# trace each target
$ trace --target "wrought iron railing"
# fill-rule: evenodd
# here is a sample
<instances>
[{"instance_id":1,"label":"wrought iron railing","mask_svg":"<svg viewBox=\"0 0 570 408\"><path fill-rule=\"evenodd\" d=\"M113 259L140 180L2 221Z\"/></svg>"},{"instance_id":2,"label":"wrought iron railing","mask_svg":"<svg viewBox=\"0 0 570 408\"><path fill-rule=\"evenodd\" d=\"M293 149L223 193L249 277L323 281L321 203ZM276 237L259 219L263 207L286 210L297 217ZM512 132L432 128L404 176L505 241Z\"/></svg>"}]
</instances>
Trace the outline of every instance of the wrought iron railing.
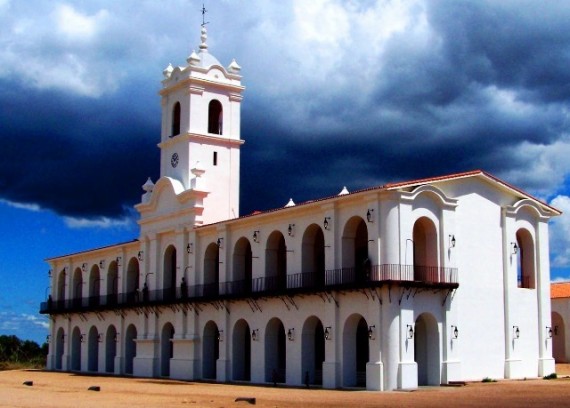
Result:
<instances>
[{"instance_id":1,"label":"wrought iron railing","mask_svg":"<svg viewBox=\"0 0 570 408\"><path fill-rule=\"evenodd\" d=\"M268 276L241 280L175 287L152 290L145 289L122 293L61 300L51 300L41 303L40 313L60 313L130 307L157 305L165 305L184 302L194 302L292 294L317 292L325 290L363 288L391 283L449 287L458 287L457 268L452 268L391 264L384 264L358 268L342 268L317 272L309 272L277 276Z\"/></svg>"}]
</instances>

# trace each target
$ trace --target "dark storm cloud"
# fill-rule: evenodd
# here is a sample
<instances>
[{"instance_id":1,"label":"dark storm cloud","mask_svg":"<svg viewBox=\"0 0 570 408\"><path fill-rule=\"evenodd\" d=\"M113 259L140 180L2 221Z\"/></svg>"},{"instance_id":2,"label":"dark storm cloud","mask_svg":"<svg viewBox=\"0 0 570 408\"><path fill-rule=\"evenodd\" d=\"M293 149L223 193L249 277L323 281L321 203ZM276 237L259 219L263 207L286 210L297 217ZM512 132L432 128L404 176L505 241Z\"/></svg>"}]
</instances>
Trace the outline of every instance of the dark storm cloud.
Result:
<instances>
[{"instance_id":1,"label":"dark storm cloud","mask_svg":"<svg viewBox=\"0 0 570 408\"><path fill-rule=\"evenodd\" d=\"M332 1L319 6L302 2L259 3L254 8L230 1L222 8L210 4L209 47L225 66L235 57L242 66L246 88L242 118L241 202L241 214L285 205L291 197L297 202L338 193L345 184L350 191L387 182L481 168L547 197L558 193L570 170L570 163L561 152L570 152L569 130L570 74L570 7L566 2L440 1L368 2L355 5ZM95 64L94 84L88 83L89 71L63 92L61 79L36 89L0 72L0 136L3 147L0 152L0 198L34 204L76 217L119 216L140 198L140 185L151 175L156 182L159 163L157 144L160 137L159 74L166 63L181 64L189 51L188 36L196 46L201 15L194 12L181 28L179 21L161 7L142 5L131 28L123 17L133 13L132 7L103 2L109 10L104 14L97 8L73 11L91 16L95 24L89 41L68 43L70 37L47 36L39 47L21 46L28 56L45 53L51 62L64 58L67 52L86 53L87 71ZM96 21L113 37L98 35ZM174 0L172 10L188 7Z\"/></svg>"}]
</instances>

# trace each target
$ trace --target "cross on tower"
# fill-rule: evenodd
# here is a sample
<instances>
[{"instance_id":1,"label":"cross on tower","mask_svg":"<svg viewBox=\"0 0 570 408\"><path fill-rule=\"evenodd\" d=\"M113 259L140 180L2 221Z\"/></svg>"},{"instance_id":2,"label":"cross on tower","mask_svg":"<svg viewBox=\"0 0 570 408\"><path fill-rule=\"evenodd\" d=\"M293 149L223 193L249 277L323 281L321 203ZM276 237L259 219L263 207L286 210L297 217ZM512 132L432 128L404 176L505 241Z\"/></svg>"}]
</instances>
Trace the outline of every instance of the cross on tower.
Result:
<instances>
[{"instance_id":1,"label":"cross on tower","mask_svg":"<svg viewBox=\"0 0 570 408\"><path fill-rule=\"evenodd\" d=\"M205 22L205 15L207 12L207 10L205 8L204 3L203 6L201 10L202 15L203 19L203 21L201 25L203 27L210 22Z\"/></svg>"}]
</instances>

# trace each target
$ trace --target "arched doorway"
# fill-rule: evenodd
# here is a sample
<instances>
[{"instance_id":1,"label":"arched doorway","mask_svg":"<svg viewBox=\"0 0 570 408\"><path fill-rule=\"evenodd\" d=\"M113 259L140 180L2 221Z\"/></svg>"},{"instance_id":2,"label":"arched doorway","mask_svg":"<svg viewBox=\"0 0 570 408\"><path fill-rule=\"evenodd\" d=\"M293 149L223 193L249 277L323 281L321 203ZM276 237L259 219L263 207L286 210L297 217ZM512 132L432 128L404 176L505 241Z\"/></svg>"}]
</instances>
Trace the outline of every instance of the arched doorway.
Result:
<instances>
[{"instance_id":1,"label":"arched doorway","mask_svg":"<svg viewBox=\"0 0 570 408\"><path fill-rule=\"evenodd\" d=\"M563 317L557 312L552 312L551 317L552 330L553 334L552 339L552 349L553 357L556 363L567 363L566 345L565 338L565 326Z\"/></svg>"},{"instance_id":2,"label":"arched doorway","mask_svg":"<svg viewBox=\"0 0 570 408\"><path fill-rule=\"evenodd\" d=\"M319 318L312 316L305 321L302 330L302 365L303 381L306 382L306 375L308 374L309 383L312 384L322 385L322 373L323 363L325 360L325 346L324 329L322 323Z\"/></svg>"},{"instance_id":3,"label":"arched doorway","mask_svg":"<svg viewBox=\"0 0 570 408\"><path fill-rule=\"evenodd\" d=\"M64 349L65 333L63 329L64 328L59 328L57 332L57 333L55 341L55 368L60 371L63 367L63 361L62 363Z\"/></svg>"},{"instance_id":4,"label":"arched doorway","mask_svg":"<svg viewBox=\"0 0 570 408\"><path fill-rule=\"evenodd\" d=\"M177 259L176 249L173 245L169 245L164 253L163 268L163 300L171 300L175 299L176 293L176 279Z\"/></svg>"},{"instance_id":5,"label":"arched doorway","mask_svg":"<svg viewBox=\"0 0 570 408\"><path fill-rule=\"evenodd\" d=\"M219 293L219 249L218 244L212 243L208 245L205 253L204 262L204 296L217 296Z\"/></svg>"},{"instance_id":6,"label":"arched doorway","mask_svg":"<svg viewBox=\"0 0 570 408\"><path fill-rule=\"evenodd\" d=\"M105 358L106 362L105 367L105 371L109 373L114 373L115 365L116 350L117 340L117 332L114 326L110 325L107 330L105 338Z\"/></svg>"},{"instance_id":7,"label":"arched doorway","mask_svg":"<svg viewBox=\"0 0 570 408\"><path fill-rule=\"evenodd\" d=\"M108 268L106 282L107 304L113 305L117 303L118 291L118 265L116 261L111 261Z\"/></svg>"},{"instance_id":8,"label":"arched doorway","mask_svg":"<svg viewBox=\"0 0 570 408\"><path fill-rule=\"evenodd\" d=\"M99 266L97 265L93 265L90 272L89 277L88 283L89 305L91 306L95 306L99 305L100 298L100 284L101 280Z\"/></svg>"},{"instance_id":9,"label":"arched doorway","mask_svg":"<svg viewBox=\"0 0 570 408\"><path fill-rule=\"evenodd\" d=\"M139 278L140 280L139 264L138 260L134 257L129 260L127 271L126 288L125 288L127 295L127 301L131 304L135 302L139 288Z\"/></svg>"},{"instance_id":10,"label":"arched doorway","mask_svg":"<svg viewBox=\"0 0 570 408\"><path fill-rule=\"evenodd\" d=\"M436 228L432 220L426 217L421 217L414 223L413 232L413 257L414 273L413 280L418 281L439 282L438 266L437 235Z\"/></svg>"},{"instance_id":11,"label":"arched doorway","mask_svg":"<svg viewBox=\"0 0 570 408\"><path fill-rule=\"evenodd\" d=\"M369 348L368 325L365 319L359 314L352 314L346 321L344 325L343 336L343 385L346 387L366 387L366 366L369 360Z\"/></svg>"},{"instance_id":12,"label":"arched doorway","mask_svg":"<svg viewBox=\"0 0 570 408\"><path fill-rule=\"evenodd\" d=\"M64 268L58 275L57 298L56 300L58 301L60 305L64 305L65 296L66 278L66 273Z\"/></svg>"},{"instance_id":13,"label":"arched doorway","mask_svg":"<svg viewBox=\"0 0 570 408\"><path fill-rule=\"evenodd\" d=\"M313 287L320 288L324 287L325 277L325 260L324 235L321 227L316 224L312 224L304 231L302 242L302 268L303 278L302 287Z\"/></svg>"},{"instance_id":14,"label":"arched doorway","mask_svg":"<svg viewBox=\"0 0 570 408\"><path fill-rule=\"evenodd\" d=\"M125 350L125 374L133 374L133 363L136 356L136 346L137 330L135 326L132 324L127 327L126 333L124 337L125 345L124 344Z\"/></svg>"},{"instance_id":15,"label":"arched doorway","mask_svg":"<svg viewBox=\"0 0 570 408\"><path fill-rule=\"evenodd\" d=\"M246 321L242 319L235 323L232 339L233 364L232 369L233 379L240 381L251 381L251 339L250 328Z\"/></svg>"},{"instance_id":16,"label":"arched doorway","mask_svg":"<svg viewBox=\"0 0 570 408\"><path fill-rule=\"evenodd\" d=\"M265 330L265 376L267 382L280 383L284 383L286 380L286 338L284 326L280 319L276 318L272 318L268 323Z\"/></svg>"},{"instance_id":17,"label":"arched doorway","mask_svg":"<svg viewBox=\"0 0 570 408\"><path fill-rule=\"evenodd\" d=\"M239 294L246 294L251 292L252 276L252 254L251 245L248 239L242 237L237 242L234 249L233 260L233 282L232 293Z\"/></svg>"},{"instance_id":18,"label":"arched doorway","mask_svg":"<svg viewBox=\"0 0 570 408\"><path fill-rule=\"evenodd\" d=\"M287 264L285 240L283 234L278 231L273 231L268 238L266 248L266 263L265 267L266 285L259 290L283 290L287 288Z\"/></svg>"},{"instance_id":19,"label":"arched doorway","mask_svg":"<svg viewBox=\"0 0 570 408\"><path fill-rule=\"evenodd\" d=\"M535 247L533 238L531 234L528 230L522 228L517 231L516 236L517 243L519 248L517 252L517 283L519 288L535 288Z\"/></svg>"},{"instance_id":20,"label":"arched doorway","mask_svg":"<svg viewBox=\"0 0 570 408\"><path fill-rule=\"evenodd\" d=\"M414 353L418 371L418 385L441 385L441 368L440 345L437 320L431 314L427 313L423 313L416 319L414 331Z\"/></svg>"},{"instance_id":21,"label":"arched doorway","mask_svg":"<svg viewBox=\"0 0 570 408\"><path fill-rule=\"evenodd\" d=\"M93 325L89 331L88 338L88 371L94 372L98 371L99 347L99 334L97 328Z\"/></svg>"},{"instance_id":22,"label":"arched doorway","mask_svg":"<svg viewBox=\"0 0 570 408\"><path fill-rule=\"evenodd\" d=\"M166 323L163 327L161 334L161 339L160 343L161 351L161 376L166 377L170 377L170 361L173 356L173 346L172 340L174 336L175 331L173 325L170 323Z\"/></svg>"},{"instance_id":23,"label":"arched doorway","mask_svg":"<svg viewBox=\"0 0 570 408\"><path fill-rule=\"evenodd\" d=\"M358 216L354 216L348 220L344 228L342 239L342 256L343 278L341 283L346 283L350 281L362 282L370 280L371 267L368 255L368 232L366 224L362 218Z\"/></svg>"},{"instance_id":24,"label":"arched doorway","mask_svg":"<svg viewBox=\"0 0 570 408\"><path fill-rule=\"evenodd\" d=\"M81 333L79 328L75 327L72 332L71 341L71 370L77 371L81 371Z\"/></svg>"},{"instance_id":25,"label":"arched doorway","mask_svg":"<svg viewBox=\"0 0 570 408\"><path fill-rule=\"evenodd\" d=\"M73 274L72 292L73 294L73 305L77 308L82 306L83 288L83 281L82 272L80 268L76 268Z\"/></svg>"},{"instance_id":26,"label":"arched doorway","mask_svg":"<svg viewBox=\"0 0 570 408\"><path fill-rule=\"evenodd\" d=\"M217 379L217 361L219 358L219 331L215 322L209 321L204 328L202 351L202 377L205 379Z\"/></svg>"}]
</instances>

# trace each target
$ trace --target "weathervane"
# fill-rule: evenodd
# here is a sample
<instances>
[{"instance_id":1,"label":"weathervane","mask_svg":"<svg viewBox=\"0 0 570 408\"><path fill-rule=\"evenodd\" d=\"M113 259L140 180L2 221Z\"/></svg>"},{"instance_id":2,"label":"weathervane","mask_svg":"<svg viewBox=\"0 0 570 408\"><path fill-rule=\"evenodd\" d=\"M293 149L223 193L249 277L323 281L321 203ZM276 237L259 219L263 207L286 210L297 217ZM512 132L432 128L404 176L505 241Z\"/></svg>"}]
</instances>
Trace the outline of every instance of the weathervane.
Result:
<instances>
[{"instance_id":1,"label":"weathervane","mask_svg":"<svg viewBox=\"0 0 570 408\"><path fill-rule=\"evenodd\" d=\"M203 27L207 24L210 22L205 22L205 15L207 12L207 10L205 8L204 3L201 11L203 20L203 21L201 25Z\"/></svg>"}]
</instances>

